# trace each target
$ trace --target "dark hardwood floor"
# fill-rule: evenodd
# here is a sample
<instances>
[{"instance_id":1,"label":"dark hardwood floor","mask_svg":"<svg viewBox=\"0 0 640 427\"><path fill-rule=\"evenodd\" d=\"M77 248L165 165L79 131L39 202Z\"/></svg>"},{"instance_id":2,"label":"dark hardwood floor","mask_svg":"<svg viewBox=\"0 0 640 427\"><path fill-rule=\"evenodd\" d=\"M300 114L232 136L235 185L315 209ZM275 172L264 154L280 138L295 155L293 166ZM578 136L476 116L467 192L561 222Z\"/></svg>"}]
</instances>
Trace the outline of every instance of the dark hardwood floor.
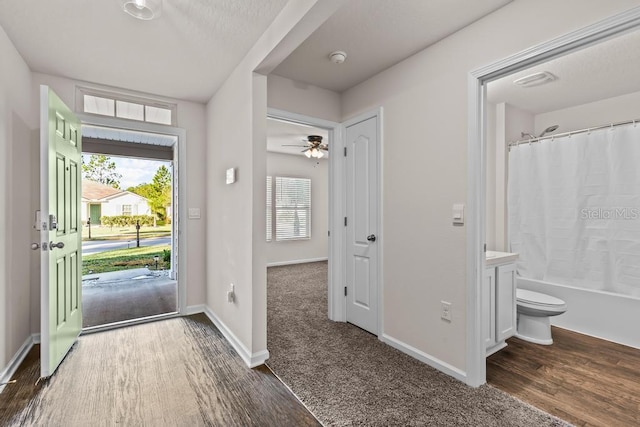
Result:
<instances>
[{"instance_id":1,"label":"dark hardwood floor","mask_svg":"<svg viewBox=\"0 0 640 427\"><path fill-rule=\"evenodd\" d=\"M37 384L40 368L39 345L32 349L14 376L16 383L8 385L0 395L0 426L32 426L153 425L227 426L317 426L321 425L280 380L265 365L250 370L206 316L200 314L82 336L52 377Z\"/></svg>"},{"instance_id":2,"label":"dark hardwood floor","mask_svg":"<svg viewBox=\"0 0 640 427\"><path fill-rule=\"evenodd\" d=\"M508 339L508 347L487 358L487 382L492 385L530 404L578 426L640 426L640 350L558 328L553 327L554 344L550 346L537 345L515 338Z\"/></svg>"}]
</instances>

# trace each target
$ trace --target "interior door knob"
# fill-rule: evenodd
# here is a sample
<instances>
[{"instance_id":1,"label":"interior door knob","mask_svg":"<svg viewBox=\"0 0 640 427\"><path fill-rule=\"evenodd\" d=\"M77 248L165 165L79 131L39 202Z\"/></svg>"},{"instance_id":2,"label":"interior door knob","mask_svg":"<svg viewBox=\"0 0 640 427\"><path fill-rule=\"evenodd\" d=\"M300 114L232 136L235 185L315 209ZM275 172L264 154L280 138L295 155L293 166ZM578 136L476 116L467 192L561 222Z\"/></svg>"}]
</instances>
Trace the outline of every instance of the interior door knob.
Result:
<instances>
[{"instance_id":1,"label":"interior door knob","mask_svg":"<svg viewBox=\"0 0 640 427\"><path fill-rule=\"evenodd\" d=\"M375 242L376 240L376 236L373 234L372 234L367 237L367 240L371 242Z\"/></svg>"},{"instance_id":2,"label":"interior door knob","mask_svg":"<svg viewBox=\"0 0 640 427\"><path fill-rule=\"evenodd\" d=\"M31 245L31 249L34 250L38 250L40 248L40 244L38 243L32 243Z\"/></svg>"},{"instance_id":3,"label":"interior door knob","mask_svg":"<svg viewBox=\"0 0 640 427\"><path fill-rule=\"evenodd\" d=\"M64 243L62 242L54 243L52 240L49 245L50 249L57 248L61 249L64 248Z\"/></svg>"}]
</instances>

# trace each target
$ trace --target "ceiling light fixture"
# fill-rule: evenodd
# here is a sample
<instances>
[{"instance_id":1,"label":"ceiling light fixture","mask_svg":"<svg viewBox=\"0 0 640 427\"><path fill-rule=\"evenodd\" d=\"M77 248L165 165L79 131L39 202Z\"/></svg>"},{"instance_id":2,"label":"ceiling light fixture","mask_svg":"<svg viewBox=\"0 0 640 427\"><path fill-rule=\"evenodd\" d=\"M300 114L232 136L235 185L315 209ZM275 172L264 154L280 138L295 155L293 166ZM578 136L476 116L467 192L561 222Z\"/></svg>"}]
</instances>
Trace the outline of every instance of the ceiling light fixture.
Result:
<instances>
[{"instance_id":1,"label":"ceiling light fixture","mask_svg":"<svg viewBox=\"0 0 640 427\"><path fill-rule=\"evenodd\" d=\"M347 54L343 51L333 51L329 56L330 60L336 64L340 64L344 62L347 58Z\"/></svg>"},{"instance_id":2,"label":"ceiling light fixture","mask_svg":"<svg viewBox=\"0 0 640 427\"><path fill-rule=\"evenodd\" d=\"M160 16L162 9L162 0L123 0L123 10L128 14L140 20L151 20Z\"/></svg>"},{"instance_id":3,"label":"ceiling light fixture","mask_svg":"<svg viewBox=\"0 0 640 427\"><path fill-rule=\"evenodd\" d=\"M547 71L542 71L544 72L539 72L519 78L513 81L514 84L519 86L526 87L531 87L541 85L553 81L557 79L557 77L551 73Z\"/></svg>"}]
</instances>

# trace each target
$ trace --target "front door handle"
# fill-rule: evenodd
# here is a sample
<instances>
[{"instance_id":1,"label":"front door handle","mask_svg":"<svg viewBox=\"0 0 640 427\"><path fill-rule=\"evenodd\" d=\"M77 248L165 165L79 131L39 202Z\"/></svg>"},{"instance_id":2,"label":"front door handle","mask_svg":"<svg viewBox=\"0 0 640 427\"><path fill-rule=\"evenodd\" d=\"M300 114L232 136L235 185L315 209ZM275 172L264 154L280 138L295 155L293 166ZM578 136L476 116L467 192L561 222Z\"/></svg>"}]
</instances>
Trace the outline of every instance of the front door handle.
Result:
<instances>
[{"instance_id":1,"label":"front door handle","mask_svg":"<svg viewBox=\"0 0 640 427\"><path fill-rule=\"evenodd\" d=\"M376 236L373 234L372 234L367 237L367 240L371 242L375 242L376 240Z\"/></svg>"},{"instance_id":2,"label":"front door handle","mask_svg":"<svg viewBox=\"0 0 640 427\"><path fill-rule=\"evenodd\" d=\"M49 246L51 250L55 248L59 248L60 249L64 248L64 243L62 242L54 243L52 240L49 245Z\"/></svg>"}]
</instances>

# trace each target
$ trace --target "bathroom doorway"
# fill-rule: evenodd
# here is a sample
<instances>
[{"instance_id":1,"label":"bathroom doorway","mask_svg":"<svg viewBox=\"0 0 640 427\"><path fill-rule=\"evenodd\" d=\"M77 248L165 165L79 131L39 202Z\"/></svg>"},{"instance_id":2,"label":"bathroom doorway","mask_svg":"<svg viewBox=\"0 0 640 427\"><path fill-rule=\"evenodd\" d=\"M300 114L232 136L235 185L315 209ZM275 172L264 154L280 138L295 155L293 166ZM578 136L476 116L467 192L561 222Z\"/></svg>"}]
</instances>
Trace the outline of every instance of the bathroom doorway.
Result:
<instances>
[{"instance_id":1,"label":"bathroom doorway","mask_svg":"<svg viewBox=\"0 0 640 427\"><path fill-rule=\"evenodd\" d=\"M624 162L632 160L636 165L640 158L633 145L623 155L617 152L625 143L625 134L634 131L640 116L640 88L635 79L612 75L610 66L623 73L640 71L640 57L634 54L640 46L640 31L629 32L595 43L603 26L595 26L562 39L562 49L551 43L537 48L538 60L514 57L510 66L500 65L494 71L481 73L486 93L483 109L486 125L484 136L486 163L480 168L484 187L480 186L478 236L488 250L519 254L515 266L516 287L552 297L566 303L566 312L549 318L554 344L548 346L530 343L517 337L506 339L505 346L487 359L486 378L490 383L557 416L575 423L607 424L606 420L627 423L633 406L637 407L638 388L618 389L618 376L623 375L612 366L599 370L610 360L629 360L637 366L640 361L640 344L637 333L628 326L638 323L640 282L635 275L639 254L630 253L633 244L620 247L640 233L640 221L633 217L633 200L619 196L640 194L640 186L628 172L623 179L602 168L603 159L610 158L624 174ZM620 183L613 199L598 191L607 185L597 182L598 176ZM606 395L625 396L626 404L618 405L594 393L594 389L609 390ZM615 283L598 274L612 265L619 266L610 276L622 279ZM478 357L480 378L485 364L484 355ZM620 28L632 14L618 16ZM483 259L477 259L482 268L489 265ZM597 154L596 146L606 150ZM610 213L618 218L605 218Z\"/></svg>"}]
</instances>

